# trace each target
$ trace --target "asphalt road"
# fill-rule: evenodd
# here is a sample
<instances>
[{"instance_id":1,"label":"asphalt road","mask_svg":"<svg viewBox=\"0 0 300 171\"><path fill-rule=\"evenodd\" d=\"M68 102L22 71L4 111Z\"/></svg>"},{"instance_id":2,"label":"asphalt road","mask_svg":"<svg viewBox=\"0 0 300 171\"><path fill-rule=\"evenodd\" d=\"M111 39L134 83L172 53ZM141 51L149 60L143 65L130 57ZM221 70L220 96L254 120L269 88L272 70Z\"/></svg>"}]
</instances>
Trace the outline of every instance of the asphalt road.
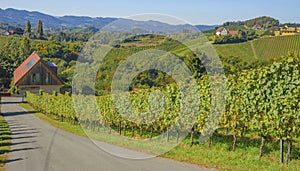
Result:
<instances>
[{"instance_id":1,"label":"asphalt road","mask_svg":"<svg viewBox=\"0 0 300 171\"><path fill-rule=\"evenodd\" d=\"M10 97L2 97L2 103L1 110L10 126L12 133L12 143L8 161L6 165L6 170L10 171L82 171L149 171L203 171L206 169L202 169L197 166L157 157L143 160L134 160L119 158L105 152L98 148L90 139L72 134L56 128L38 119L30 113L29 113L18 105L22 98ZM148 154L140 153L111 145L101 142L96 142L114 149L115 150L119 150L129 155L139 155L143 156Z\"/></svg>"}]
</instances>

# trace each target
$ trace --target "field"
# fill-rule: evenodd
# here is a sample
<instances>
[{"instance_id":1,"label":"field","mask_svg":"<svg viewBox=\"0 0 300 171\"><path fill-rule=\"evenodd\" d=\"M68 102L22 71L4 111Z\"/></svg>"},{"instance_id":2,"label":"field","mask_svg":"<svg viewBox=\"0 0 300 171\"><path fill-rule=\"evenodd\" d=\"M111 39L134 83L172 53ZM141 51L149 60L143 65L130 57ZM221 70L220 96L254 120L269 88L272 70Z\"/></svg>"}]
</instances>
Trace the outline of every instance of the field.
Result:
<instances>
[{"instance_id":1,"label":"field","mask_svg":"<svg viewBox=\"0 0 300 171\"><path fill-rule=\"evenodd\" d=\"M226 105L226 110L216 133L211 139L212 145L207 143L201 146L197 141L199 134L204 134L202 130L210 109L210 91L208 79L201 78L199 83L202 89L199 116L193 129L188 131L191 138L187 138L177 147L161 156L209 167L215 167L222 170L298 170L300 165L299 112L299 58L297 53L290 56L285 56L282 61L275 62L271 65L258 67L235 75L228 75L226 87L228 91ZM28 102L39 112L38 117L56 126L81 135L87 132L90 137L113 144L147 152L151 151L153 137L161 133L165 136L160 139L162 145L176 142L176 132L168 130L182 126L174 124L177 117L176 113L179 108L179 98L176 87L165 86L166 98L170 105L160 118L149 124L143 124L142 119L137 123L130 122L119 115L114 106L110 96L97 97L97 100L102 118L94 115L95 110L91 107L92 102L82 97L81 110L75 114L73 101L70 94L66 95L56 94L50 95L46 94L38 96L29 93L27 97ZM270 63L274 57L286 55L288 51L298 51L300 46L300 36L288 36L284 37L269 37L238 44L214 45L220 56L228 58L235 57L252 62L258 61ZM180 46L173 42L166 41L159 45L151 39L147 37L140 41L138 40L119 44L123 47L112 50L110 55L115 58L107 58L102 67L102 73L98 74L99 78L108 72L108 66L116 66L124 58L142 48L149 46L158 46L164 50L170 50L183 58L189 52L184 46ZM149 104L143 101L152 90L141 90L131 94L132 102L140 113L149 109ZM279 139L283 139L291 147L285 150L289 165L283 165L279 163ZM151 140L141 145L133 143L123 137L131 137L142 140ZM3 135L9 136L9 130L4 126ZM189 99L182 103L187 104L198 99ZM116 133L110 133L109 128L115 129ZM4 146L3 155L7 152ZM85 130L80 129L79 123ZM5 138L4 144L8 144ZM226 134L224 130L229 130Z\"/></svg>"},{"instance_id":2,"label":"field","mask_svg":"<svg viewBox=\"0 0 300 171\"><path fill-rule=\"evenodd\" d=\"M179 96L178 87L170 84L159 90L164 93L166 103L165 110L159 113L149 110L150 102L144 101L156 89L145 89L131 92L129 96L131 104L136 108L128 112L126 104L117 109L116 104L120 104L127 96L123 93L97 97L95 102L93 96L73 95L69 93L64 95L55 93L51 95L40 91L40 96L28 92L25 99L39 112L46 114L47 120L52 123L51 118L58 125L63 122L66 127L72 127L80 124L88 136L103 141L133 149L149 152L178 160L211 167L236 170L284 170L288 168L292 170L299 169L300 146L299 141L299 115L299 57L294 53L276 60L271 65L242 72L238 77L229 74L226 79L226 93L225 110L221 112L219 106L214 106L215 115L222 114L218 126L208 118L212 107L211 101L212 94L208 78L204 76L197 84L202 88L197 92L193 91L192 86L184 85L184 89L194 94L199 92L200 102L196 104L192 104L198 99L192 96L184 97ZM209 136L210 141L203 145L198 137L200 135L206 135L206 126L207 121L209 126L217 129L213 136ZM192 127L185 127L193 122L188 118L177 119L181 110L187 115L192 111L196 110L197 116ZM181 135L188 132L189 138L183 137L183 142L173 150L165 153L169 146L177 143ZM279 140L285 141L285 152L279 150ZM285 156L284 166L279 163L280 152ZM139 118L134 122L125 118L124 114L133 118ZM144 124L144 120L156 118L151 122ZM154 101L159 101L159 97L152 97ZM215 93L223 93L216 89ZM99 112L95 116L95 111ZM73 102L77 102L74 106Z\"/></svg>"},{"instance_id":3,"label":"field","mask_svg":"<svg viewBox=\"0 0 300 171\"><path fill-rule=\"evenodd\" d=\"M232 56L234 57L238 57L247 61L252 61L256 59L262 61L269 61L274 58L282 56L287 54L288 51L298 51L299 54L300 44L300 35L296 35L298 36L285 36L271 37L267 37L243 43L236 44L214 45L215 48L219 55L224 57L228 57Z\"/></svg>"},{"instance_id":4,"label":"field","mask_svg":"<svg viewBox=\"0 0 300 171\"><path fill-rule=\"evenodd\" d=\"M255 170L259 171L262 170L269 171L292 170L298 170L299 161L296 156L300 153L300 148L295 148L292 155L293 159L288 166L279 164L278 155L279 157L279 150L278 141L272 142L268 142L266 145L266 156L260 159L257 154L259 151L260 138L250 138L246 137L238 139L238 146L236 151L234 152L230 150L232 143L232 138L223 134L224 130L218 135L213 138L211 147L208 147L209 143L199 145L197 142L190 148L190 139L187 138L175 148L165 154L164 154L159 157L174 159L178 161L190 163L209 168L215 168L219 170ZM111 144L145 152L150 152L146 149L150 146L146 140L142 147L137 143L128 139L124 139L124 137L117 134L109 134L107 130L101 129L98 131L91 131L79 125L74 125L67 122L62 122L58 119L52 119L41 113L36 112L28 103L24 103L20 105L27 110L34 113L36 117L56 127L75 134L95 139L96 140L107 142ZM128 130L127 135L131 134L131 130ZM198 137L197 135L194 140L197 141ZM300 143L295 145L300 147ZM149 135L149 133L144 132Z\"/></svg>"}]
</instances>

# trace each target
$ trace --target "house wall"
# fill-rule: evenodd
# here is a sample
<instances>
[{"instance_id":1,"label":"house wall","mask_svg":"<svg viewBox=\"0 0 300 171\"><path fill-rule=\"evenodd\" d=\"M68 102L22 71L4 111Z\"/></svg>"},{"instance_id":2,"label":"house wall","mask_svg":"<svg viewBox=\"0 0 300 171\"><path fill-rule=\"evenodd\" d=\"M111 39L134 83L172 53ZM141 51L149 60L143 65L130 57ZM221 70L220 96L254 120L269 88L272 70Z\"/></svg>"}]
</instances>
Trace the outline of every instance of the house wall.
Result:
<instances>
[{"instance_id":1,"label":"house wall","mask_svg":"<svg viewBox=\"0 0 300 171\"><path fill-rule=\"evenodd\" d=\"M276 36L280 36L281 35L280 31L274 31L274 35Z\"/></svg>"},{"instance_id":2,"label":"house wall","mask_svg":"<svg viewBox=\"0 0 300 171\"><path fill-rule=\"evenodd\" d=\"M21 85L23 86L19 86L19 93L23 95L27 91L32 92L30 93L38 94L39 92L39 90L43 90L43 91L48 93L51 94L54 92L52 91L60 92L60 87L62 86L58 85L38 85L34 86L26 85Z\"/></svg>"},{"instance_id":3,"label":"house wall","mask_svg":"<svg viewBox=\"0 0 300 171\"><path fill-rule=\"evenodd\" d=\"M33 67L19 82L17 85L19 89L20 94L25 94L26 91L29 91L33 93L38 94L40 90L44 90L42 91L52 94L54 90L55 91L60 92L61 83L54 76L50 74L51 70L46 67L42 62L40 62Z\"/></svg>"},{"instance_id":4,"label":"house wall","mask_svg":"<svg viewBox=\"0 0 300 171\"><path fill-rule=\"evenodd\" d=\"M291 35L295 35L297 34L293 31L282 31L282 34L280 35L286 36Z\"/></svg>"},{"instance_id":5,"label":"house wall","mask_svg":"<svg viewBox=\"0 0 300 171\"><path fill-rule=\"evenodd\" d=\"M40 88L42 90L45 92L49 93L50 94L54 93L52 92L55 91L60 93L60 87L62 86L58 85L41 85Z\"/></svg>"},{"instance_id":6,"label":"house wall","mask_svg":"<svg viewBox=\"0 0 300 171\"><path fill-rule=\"evenodd\" d=\"M228 35L228 31L225 29L223 29L220 34L223 36L224 36Z\"/></svg>"},{"instance_id":7,"label":"house wall","mask_svg":"<svg viewBox=\"0 0 300 171\"><path fill-rule=\"evenodd\" d=\"M282 29L279 31L274 31L275 36L281 36L279 35L285 36L294 35L298 35L300 32L300 28L295 29L297 28L288 28L286 29Z\"/></svg>"},{"instance_id":8,"label":"house wall","mask_svg":"<svg viewBox=\"0 0 300 171\"><path fill-rule=\"evenodd\" d=\"M225 29L224 29L221 31L216 32L216 35L218 36L222 35L220 36L227 36L228 35L228 31Z\"/></svg>"},{"instance_id":9,"label":"house wall","mask_svg":"<svg viewBox=\"0 0 300 171\"><path fill-rule=\"evenodd\" d=\"M57 85L58 83L59 82L55 79L53 77L50 73L43 65L40 61L32 70L28 72L25 76L18 84L18 86L25 85ZM34 74L39 75L38 80L37 80L34 82L32 82L32 78ZM46 82L47 78L48 76L48 82L47 80ZM49 75L47 76L45 75Z\"/></svg>"}]
</instances>

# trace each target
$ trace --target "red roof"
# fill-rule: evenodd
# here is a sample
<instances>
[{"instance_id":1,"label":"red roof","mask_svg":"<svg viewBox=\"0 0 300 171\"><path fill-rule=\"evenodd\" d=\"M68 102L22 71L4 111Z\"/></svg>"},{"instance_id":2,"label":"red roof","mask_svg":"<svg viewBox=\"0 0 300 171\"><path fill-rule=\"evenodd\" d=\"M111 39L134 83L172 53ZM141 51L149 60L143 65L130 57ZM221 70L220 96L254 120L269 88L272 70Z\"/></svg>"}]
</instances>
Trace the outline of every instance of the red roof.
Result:
<instances>
[{"instance_id":1,"label":"red roof","mask_svg":"<svg viewBox=\"0 0 300 171\"><path fill-rule=\"evenodd\" d=\"M233 36L237 35L236 36L239 34L237 30L231 30L233 31L229 31L229 34Z\"/></svg>"},{"instance_id":2,"label":"red roof","mask_svg":"<svg viewBox=\"0 0 300 171\"><path fill-rule=\"evenodd\" d=\"M25 76L27 72L35 66L41 59L37 53L35 52L34 52L17 68L14 72L14 83L15 85Z\"/></svg>"},{"instance_id":3,"label":"red roof","mask_svg":"<svg viewBox=\"0 0 300 171\"><path fill-rule=\"evenodd\" d=\"M216 31L216 32L220 32L224 29L228 30L227 31L229 30L223 27L219 27Z\"/></svg>"},{"instance_id":4,"label":"red roof","mask_svg":"<svg viewBox=\"0 0 300 171\"><path fill-rule=\"evenodd\" d=\"M46 67L48 67L49 71L52 72L53 72L47 65L36 52L34 52L14 71L14 83L15 85L31 70L36 64L40 62L44 63ZM54 74L55 76L60 82L62 85L63 81L55 74Z\"/></svg>"},{"instance_id":5,"label":"red roof","mask_svg":"<svg viewBox=\"0 0 300 171\"><path fill-rule=\"evenodd\" d=\"M261 25L257 24L256 24L252 27L255 28L261 28Z\"/></svg>"},{"instance_id":6,"label":"red roof","mask_svg":"<svg viewBox=\"0 0 300 171\"><path fill-rule=\"evenodd\" d=\"M137 91L141 89L138 88L132 88L132 91Z\"/></svg>"}]
</instances>

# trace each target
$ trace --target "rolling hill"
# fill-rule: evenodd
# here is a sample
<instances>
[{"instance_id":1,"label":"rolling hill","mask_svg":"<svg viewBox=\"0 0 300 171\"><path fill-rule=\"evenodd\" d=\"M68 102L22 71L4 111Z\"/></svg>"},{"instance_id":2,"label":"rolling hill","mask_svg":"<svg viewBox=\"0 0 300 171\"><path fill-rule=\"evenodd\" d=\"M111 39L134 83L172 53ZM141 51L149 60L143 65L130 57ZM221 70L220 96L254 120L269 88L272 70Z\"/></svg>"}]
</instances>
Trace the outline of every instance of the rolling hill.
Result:
<instances>
[{"instance_id":1,"label":"rolling hill","mask_svg":"<svg viewBox=\"0 0 300 171\"><path fill-rule=\"evenodd\" d=\"M219 55L224 57L228 57L232 56L234 57L238 57L247 61L259 60L260 61L270 61L271 59L285 55L290 51L297 51L299 54L300 46L300 35L295 35L297 36L287 36L269 37L258 39L251 41L243 43L234 44L214 45L215 48Z\"/></svg>"},{"instance_id":2,"label":"rolling hill","mask_svg":"<svg viewBox=\"0 0 300 171\"><path fill-rule=\"evenodd\" d=\"M12 25L17 26L23 28L27 20L29 20L33 26L39 21L37 20L42 20L45 27L50 27L56 29L60 29L61 27L68 28L88 28L92 27L97 29L102 28L106 25L111 23L121 18L112 18L94 17L96 18L85 16L53 16L39 12L35 11L17 10L12 8L4 9L0 9L0 23L4 23L4 25ZM126 19L121 19L125 26L128 22L131 26L133 22L136 25L142 25L148 28L152 25L152 30L163 29L167 28L167 30L175 30L176 33L178 29L182 29L182 27L187 27L184 25L177 25L173 28L175 26L164 23L155 21L149 21L137 22L132 20ZM197 25L195 27L201 31L204 31L213 29L217 26ZM157 26L155 28L153 26Z\"/></svg>"},{"instance_id":3,"label":"rolling hill","mask_svg":"<svg viewBox=\"0 0 300 171\"><path fill-rule=\"evenodd\" d=\"M44 21L44 26L47 27L59 28L62 26L71 28L76 27L89 27L91 26L100 28L107 24L117 20L117 18L105 18L99 17L95 18L89 17L65 16L61 17L57 17L46 14L39 12L34 11L32 12L24 10L18 10L11 8L7 8L9 9L0 9L0 22L10 24L12 24L23 27L28 19L32 24L36 24L38 20L40 20Z\"/></svg>"}]
</instances>

